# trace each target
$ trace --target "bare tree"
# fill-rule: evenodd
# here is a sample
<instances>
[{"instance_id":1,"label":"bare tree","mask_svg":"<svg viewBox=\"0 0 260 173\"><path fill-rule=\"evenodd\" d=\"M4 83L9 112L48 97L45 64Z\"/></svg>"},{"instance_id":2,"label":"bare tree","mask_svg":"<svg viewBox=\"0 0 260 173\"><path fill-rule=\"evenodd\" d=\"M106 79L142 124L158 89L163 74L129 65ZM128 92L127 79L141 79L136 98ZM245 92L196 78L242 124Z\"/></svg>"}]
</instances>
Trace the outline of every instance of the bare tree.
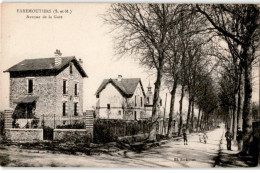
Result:
<instances>
[{"instance_id":1,"label":"bare tree","mask_svg":"<svg viewBox=\"0 0 260 173\"><path fill-rule=\"evenodd\" d=\"M179 21L176 17L179 12L179 6L172 4L112 4L110 8L105 15L104 19L107 23L112 25L115 35L116 47L117 53L122 54L133 54L138 56L140 63L152 69L156 69L156 79L154 93L152 113L152 125L151 130L149 136L149 140L155 140L156 138L157 105L159 100L159 94L161 86L163 72L163 68L165 61L166 53L173 38L171 31L174 24Z\"/></svg>"},{"instance_id":2,"label":"bare tree","mask_svg":"<svg viewBox=\"0 0 260 173\"><path fill-rule=\"evenodd\" d=\"M251 109L252 87L252 65L253 61L257 58L256 53L259 47L260 27L260 13L259 6L251 4L245 5L240 4L238 5L217 5L197 5L197 10L206 17L212 26L225 41L228 39L232 40L235 44L240 50L238 53L244 73L244 93L243 116L243 152L241 153L249 154L250 150L250 146L252 141L251 132L252 134L252 118Z\"/></svg>"}]
</instances>

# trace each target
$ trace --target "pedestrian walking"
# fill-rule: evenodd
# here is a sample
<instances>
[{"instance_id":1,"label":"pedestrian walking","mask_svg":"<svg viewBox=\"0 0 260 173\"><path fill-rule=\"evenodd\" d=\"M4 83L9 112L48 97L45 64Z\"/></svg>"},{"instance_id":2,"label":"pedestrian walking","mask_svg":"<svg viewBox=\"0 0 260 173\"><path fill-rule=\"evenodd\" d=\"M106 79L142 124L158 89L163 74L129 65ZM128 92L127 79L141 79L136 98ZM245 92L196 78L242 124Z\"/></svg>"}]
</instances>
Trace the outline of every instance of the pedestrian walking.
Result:
<instances>
[{"instance_id":1,"label":"pedestrian walking","mask_svg":"<svg viewBox=\"0 0 260 173\"><path fill-rule=\"evenodd\" d=\"M184 145L188 145L187 142L187 133L185 129L184 130L183 135Z\"/></svg>"},{"instance_id":2,"label":"pedestrian walking","mask_svg":"<svg viewBox=\"0 0 260 173\"><path fill-rule=\"evenodd\" d=\"M238 129L236 138L238 146L238 151L241 151L242 149L242 143L243 141L242 140L243 134L240 127Z\"/></svg>"},{"instance_id":3,"label":"pedestrian walking","mask_svg":"<svg viewBox=\"0 0 260 173\"><path fill-rule=\"evenodd\" d=\"M201 133L198 134L199 138L199 141L202 142L203 140L203 134Z\"/></svg>"},{"instance_id":4,"label":"pedestrian walking","mask_svg":"<svg viewBox=\"0 0 260 173\"><path fill-rule=\"evenodd\" d=\"M208 137L206 133L207 132L204 132L203 137L204 142L206 145Z\"/></svg>"},{"instance_id":5,"label":"pedestrian walking","mask_svg":"<svg viewBox=\"0 0 260 173\"><path fill-rule=\"evenodd\" d=\"M228 128L226 133L225 134L226 139L227 143L227 150L231 150L231 142L233 138L232 134L231 133L229 128Z\"/></svg>"}]
</instances>

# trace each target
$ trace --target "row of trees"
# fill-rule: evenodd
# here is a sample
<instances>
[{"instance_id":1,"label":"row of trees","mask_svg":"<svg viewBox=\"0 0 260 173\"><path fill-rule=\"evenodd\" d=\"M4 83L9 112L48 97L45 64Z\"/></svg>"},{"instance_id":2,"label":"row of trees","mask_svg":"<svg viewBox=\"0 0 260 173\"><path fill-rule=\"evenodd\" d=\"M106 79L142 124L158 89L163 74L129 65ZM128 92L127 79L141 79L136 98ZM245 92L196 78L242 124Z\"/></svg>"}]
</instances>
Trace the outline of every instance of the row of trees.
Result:
<instances>
[{"instance_id":1,"label":"row of trees","mask_svg":"<svg viewBox=\"0 0 260 173\"><path fill-rule=\"evenodd\" d=\"M197 130L202 124L207 125L214 115L221 109L225 110L228 105L233 105L233 113L243 117L244 145L246 151L250 142L249 137L252 131L251 99L252 95L252 64L256 58L259 44L259 7L255 5L204 5L174 4L113 4L105 15L104 20L113 26L113 32L115 33L116 49L118 54L123 55L138 55L139 62L143 65L156 72L156 76L152 114L152 121L156 122L157 118L156 114L160 91L163 83L169 87L171 95L168 132L167 136L171 138L173 129L174 107L176 92L178 87L180 87L181 95L179 112L180 116L179 134L181 133L183 125L182 105L185 94L189 100L186 122L186 129L194 130L194 107L196 106L199 110L199 114L197 120ZM150 140L154 140L156 133L156 123L152 123L150 135ZM234 77L235 85L227 82L226 78L231 76ZM226 90L232 95L231 99L225 100ZM243 110L241 107L243 102Z\"/></svg>"}]
</instances>

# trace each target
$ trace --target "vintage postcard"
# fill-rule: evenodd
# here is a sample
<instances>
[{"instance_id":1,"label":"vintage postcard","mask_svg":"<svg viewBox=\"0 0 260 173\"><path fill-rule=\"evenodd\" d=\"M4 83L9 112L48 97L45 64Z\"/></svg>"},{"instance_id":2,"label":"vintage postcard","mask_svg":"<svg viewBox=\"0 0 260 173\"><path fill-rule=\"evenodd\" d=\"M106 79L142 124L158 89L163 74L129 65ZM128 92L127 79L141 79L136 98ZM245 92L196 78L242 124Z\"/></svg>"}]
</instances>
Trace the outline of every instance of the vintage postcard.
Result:
<instances>
[{"instance_id":1,"label":"vintage postcard","mask_svg":"<svg viewBox=\"0 0 260 173\"><path fill-rule=\"evenodd\" d=\"M97 168L250 168L259 168L260 152L259 144L260 118L259 93L260 65L260 4L233 4L119 3L1 3L1 13L0 102L0 167L74 167Z\"/></svg>"}]
</instances>

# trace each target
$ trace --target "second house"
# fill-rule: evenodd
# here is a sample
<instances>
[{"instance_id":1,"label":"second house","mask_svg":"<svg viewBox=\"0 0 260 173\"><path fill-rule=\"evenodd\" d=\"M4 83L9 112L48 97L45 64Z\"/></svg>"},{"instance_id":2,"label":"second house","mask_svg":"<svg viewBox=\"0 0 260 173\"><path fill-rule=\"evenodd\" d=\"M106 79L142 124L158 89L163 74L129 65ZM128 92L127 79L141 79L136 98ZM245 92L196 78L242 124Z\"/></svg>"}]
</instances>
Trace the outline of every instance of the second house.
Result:
<instances>
[{"instance_id":1,"label":"second house","mask_svg":"<svg viewBox=\"0 0 260 173\"><path fill-rule=\"evenodd\" d=\"M97 117L103 119L115 119L134 120L145 119L144 105L145 103L145 94L142 83L140 78L124 78L119 74L117 79L104 79L96 92L97 104Z\"/></svg>"}]
</instances>

